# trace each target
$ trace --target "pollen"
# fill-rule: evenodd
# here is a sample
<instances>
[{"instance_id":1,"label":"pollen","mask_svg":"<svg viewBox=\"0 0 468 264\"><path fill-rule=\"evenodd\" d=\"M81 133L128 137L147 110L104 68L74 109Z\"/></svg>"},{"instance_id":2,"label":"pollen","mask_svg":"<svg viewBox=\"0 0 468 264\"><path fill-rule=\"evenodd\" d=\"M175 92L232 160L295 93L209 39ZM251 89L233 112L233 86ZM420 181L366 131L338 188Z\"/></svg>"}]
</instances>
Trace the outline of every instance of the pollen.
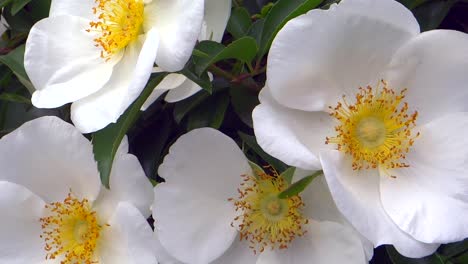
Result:
<instances>
[{"instance_id":1,"label":"pollen","mask_svg":"<svg viewBox=\"0 0 468 264\"><path fill-rule=\"evenodd\" d=\"M59 259L61 264L74 264L78 263L87 264L93 264L98 263L95 253L100 234L103 227L98 223L96 212L92 210L87 199L79 200L74 197L70 192L63 202L56 202L48 204L45 206L49 213L48 216L41 218L40 220L43 231L41 237L45 242L46 260L55 259Z\"/></svg>"},{"instance_id":2,"label":"pollen","mask_svg":"<svg viewBox=\"0 0 468 264\"><path fill-rule=\"evenodd\" d=\"M297 237L303 236L306 232L303 226L309 222L301 214L304 203L299 195L293 196L286 199L281 199L277 196L288 187L283 178L278 175L269 175L261 172L257 177L246 175L242 175L243 180L238 191L239 196L235 199L232 198L228 200L233 202L238 214L230 226L238 226L240 234L240 240L245 240L249 242L249 246L255 254L264 251L268 246L272 249L285 249Z\"/></svg>"},{"instance_id":3,"label":"pollen","mask_svg":"<svg viewBox=\"0 0 468 264\"><path fill-rule=\"evenodd\" d=\"M101 47L101 57L107 60L114 55L126 47L131 42L137 39L142 29L144 17L144 4L143 0L95 0L96 4L93 8L93 12L97 17L97 21L90 22L88 32L94 31L98 32L99 37L94 39L95 45L97 47Z\"/></svg>"},{"instance_id":4,"label":"pollen","mask_svg":"<svg viewBox=\"0 0 468 264\"><path fill-rule=\"evenodd\" d=\"M327 137L325 144L337 144L337 149L352 156L353 161L352 166L354 170L377 168L388 169L409 167L409 164L405 163L405 159L416 138L420 136L419 132L414 133L418 112L408 113L409 108L408 104L404 101L407 88L398 93L389 88L387 81L381 80L376 90L369 86L365 88L361 87L356 95L354 104L349 104L344 95L341 103L339 101L336 107L329 107L331 116L337 120L338 124L335 128L337 135L334 137Z\"/></svg>"}]
</instances>

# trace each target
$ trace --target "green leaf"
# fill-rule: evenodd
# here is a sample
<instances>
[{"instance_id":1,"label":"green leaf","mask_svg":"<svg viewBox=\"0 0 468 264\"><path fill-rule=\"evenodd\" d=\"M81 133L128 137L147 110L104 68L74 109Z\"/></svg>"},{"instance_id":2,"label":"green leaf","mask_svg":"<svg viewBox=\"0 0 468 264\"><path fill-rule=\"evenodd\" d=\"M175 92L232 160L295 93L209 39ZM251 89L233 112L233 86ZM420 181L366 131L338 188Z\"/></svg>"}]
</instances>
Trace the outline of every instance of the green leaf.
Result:
<instances>
[{"instance_id":1,"label":"green leaf","mask_svg":"<svg viewBox=\"0 0 468 264\"><path fill-rule=\"evenodd\" d=\"M253 171L255 175L256 176L261 174L265 174L265 173L262 167L253 162L249 160L248 162Z\"/></svg>"},{"instance_id":2,"label":"green leaf","mask_svg":"<svg viewBox=\"0 0 468 264\"><path fill-rule=\"evenodd\" d=\"M271 8L276 4L271 2L262 7L262 8L260 12L260 16L261 18L265 18L269 13L271 9Z\"/></svg>"},{"instance_id":3,"label":"green leaf","mask_svg":"<svg viewBox=\"0 0 468 264\"><path fill-rule=\"evenodd\" d=\"M256 43L254 39L250 37L243 37L233 42L226 47L219 43L212 41L202 41L197 45L196 49L211 56L209 58L197 57L193 57L195 65L195 73L199 75L205 71L209 66L219 61L227 59L236 59L246 63L250 63L254 58L257 52L258 48Z\"/></svg>"},{"instance_id":4,"label":"green leaf","mask_svg":"<svg viewBox=\"0 0 468 264\"><path fill-rule=\"evenodd\" d=\"M31 93L35 91L35 90L28 77L25 70L24 65L24 59L25 45L21 45L6 55L0 56L0 62L1 62L10 68L15 75L16 75L18 79Z\"/></svg>"},{"instance_id":5,"label":"green leaf","mask_svg":"<svg viewBox=\"0 0 468 264\"><path fill-rule=\"evenodd\" d=\"M398 0L401 4L405 5L408 9L413 9L430 0Z\"/></svg>"},{"instance_id":6,"label":"green leaf","mask_svg":"<svg viewBox=\"0 0 468 264\"><path fill-rule=\"evenodd\" d=\"M35 0L30 2L28 6L31 13L31 17L36 21L38 21L49 16L50 7L51 3L51 0Z\"/></svg>"},{"instance_id":7,"label":"green leaf","mask_svg":"<svg viewBox=\"0 0 468 264\"><path fill-rule=\"evenodd\" d=\"M463 241L457 242L443 245L437 250L439 254L440 254L448 258L451 258L455 256L462 255L463 253L467 253L468 255L468 238Z\"/></svg>"},{"instance_id":8,"label":"green leaf","mask_svg":"<svg viewBox=\"0 0 468 264\"><path fill-rule=\"evenodd\" d=\"M285 190L278 195L278 198L282 199L286 199L293 196L300 194L315 178L323 173L322 171L319 171L309 176L307 176L292 184Z\"/></svg>"},{"instance_id":9,"label":"green leaf","mask_svg":"<svg viewBox=\"0 0 468 264\"><path fill-rule=\"evenodd\" d=\"M249 29L247 35L253 37L256 41L257 45L260 46L261 44L262 35L265 22L265 19L257 19L259 20L255 21Z\"/></svg>"},{"instance_id":10,"label":"green leaf","mask_svg":"<svg viewBox=\"0 0 468 264\"><path fill-rule=\"evenodd\" d=\"M234 110L241 120L243 122L250 127L253 127L252 112L255 107L259 104L258 94L253 92L245 87L240 85L232 85L229 90L231 98L231 102Z\"/></svg>"},{"instance_id":11,"label":"green leaf","mask_svg":"<svg viewBox=\"0 0 468 264\"><path fill-rule=\"evenodd\" d=\"M22 8L30 2L33 0L15 0L12 5L11 9L11 13L12 15L16 15Z\"/></svg>"},{"instance_id":12,"label":"green leaf","mask_svg":"<svg viewBox=\"0 0 468 264\"><path fill-rule=\"evenodd\" d=\"M120 144L125 135L139 117L141 107L153 90L163 79L168 73L156 73L151 76L156 76L150 80L141 94L137 99L125 112L118 120L117 122L109 125L105 128L93 134L92 138L94 155L97 162L103 185L109 188L109 179L114 158Z\"/></svg>"},{"instance_id":13,"label":"green leaf","mask_svg":"<svg viewBox=\"0 0 468 264\"><path fill-rule=\"evenodd\" d=\"M0 7L4 7L9 4L9 3L13 1L14 0L0 0Z\"/></svg>"},{"instance_id":14,"label":"green leaf","mask_svg":"<svg viewBox=\"0 0 468 264\"><path fill-rule=\"evenodd\" d=\"M457 1L458 0L449 0L447 1L431 1L423 4L414 9L413 12L419 23L422 31L426 31L438 28L439 26L450 10Z\"/></svg>"},{"instance_id":15,"label":"green leaf","mask_svg":"<svg viewBox=\"0 0 468 264\"><path fill-rule=\"evenodd\" d=\"M132 144L132 153L137 156L147 176L150 178L156 179L157 174L157 170L167 152L167 148L171 141L178 133L173 130L175 123L171 114L170 111L164 111L162 107L166 104L156 104L162 108L148 110L142 113L139 120L137 128L132 133L132 137L129 139Z\"/></svg>"},{"instance_id":16,"label":"green leaf","mask_svg":"<svg viewBox=\"0 0 468 264\"><path fill-rule=\"evenodd\" d=\"M439 255L438 254L434 254L426 257L417 259L404 257L397 252L393 246L386 246L386 249L389 256L393 264L445 264L445 259Z\"/></svg>"},{"instance_id":17,"label":"green leaf","mask_svg":"<svg viewBox=\"0 0 468 264\"><path fill-rule=\"evenodd\" d=\"M185 116L209 97L209 94L205 92L200 92L186 99L176 103L173 114L174 115L174 119L176 123L180 123Z\"/></svg>"},{"instance_id":18,"label":"green leaf","mask_svg":"<svg viewBox=\"0 0 468 264\"><path fill-rule=\"evenodd\" d=\"M211 127L217 129L220 127L224 119L225 114L229 104L229 98L226 93L219 93L209 97L208 99L194 109L187 117L187 130L192 130L197 128L206 127Z\"/></svg>"},{"instance_id":19,"label":"green leaf","mask_svg":"<svg viewBox=\"0 0 468 264\"><path fill-rule=\"evenodd\" d=\"M241 7L238 7L233 10L230 17L226 28L229 33L236 39L240 38L246 35L252 23L250 16L250 15L246 9Z\"/></svg>"},{"instance_id":20,"label":"green leaf","mask_svg":"<svg viewBox=\"0 0 468 264\"><path fill-rule=\"evenodd\" d=\"M197 84L209 93L212 93L212 84L210 78L206 72L202 74L201 75L201 76L194 73L195 69L193 64L189 64L189 66L184 68L183 70L178 73L182 74L189 79Z\"/></svg>"},{"instance_id":21,"label":"green leaf","mask_svg":"<svg viewBox=\"0 0 468 264\"><path fill-rule=\"evenodd\" d=\"M241 132L238 132L239 135L244 142L246 144L257 154L265 161L273 167L278 173L282 173L284 171L289 167L287 166L279 160L271 156L265 152L263 150L258 144L254 136L251 136Z\"/></svg>"},{"instance_id":22,"label":"green leaf","mask_svg":"<svg viewBox=\"0 0 468 264\"><path fill-rule=\"evenodd\" d=\"M0 94L0 100L11 102L27 104L31 104L31 100L21 95L18 95L18 94L3 92L5 93Z\"/></svg>"},{"instance_id":23,"label":"green leaf","mask_svg":"<svg viewBox=\"0 0 468 264\"><path fill-rule=\"evenodd\" d=\"M280 175L288 184L289 186L291 183L293 178L294 172L295 174L296 168L294 167L290 167L282 173Z\"/></svg>"},{"instance_id":24,"label":"green leaf","mask_svg":"<svg viewBox=\"0 0 468 264\"><path fill-rule=\"evenodd\" d=\"M266 16L261 39L261 43L258 55L261 57L266 54L269 49L274 38L278 32L289 20L303 14L316 7L324 0L279 0L271 9L267 16Z\"/></svg>"}]
</instances>

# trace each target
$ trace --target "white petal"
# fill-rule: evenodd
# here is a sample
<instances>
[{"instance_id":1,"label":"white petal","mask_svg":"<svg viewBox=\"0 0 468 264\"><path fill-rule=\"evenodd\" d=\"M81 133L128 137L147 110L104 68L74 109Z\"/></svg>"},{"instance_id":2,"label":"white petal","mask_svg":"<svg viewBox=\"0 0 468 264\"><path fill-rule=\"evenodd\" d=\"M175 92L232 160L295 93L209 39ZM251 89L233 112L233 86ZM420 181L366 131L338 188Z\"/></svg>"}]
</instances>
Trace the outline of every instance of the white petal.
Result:
<instances>
[{"instance_id":1,"label":"white petal","mask_svg":"<svg viewBox=\"0 0 468 264\"><path fill-rule=\"evenodd\" d=\"M154 233L155 241L156 239L155 247L154 249L158 258L158 263L161 264L183 264L183 263L179 261L168 253L166 249L162 246L159 240L159 238L157 234L158 233L157 230Z\"/></svg>"},{"instance_id":2,"label":"white petal","mask_svg":"<svg viewBox=\"0 0 468 264\"><path fill-rule=\"evenodd\" d=\"M429 243L447 243L462 240L468 236L468 140L466 136L468 132L468 113L458 113L445 116L431 122L421 128L421 136L416 141L412 151L407 156L407 161L410 165L410 168L390 170L391 175L396 176L395 180L387 174L381 174L381 195L384 208L395 223L403 230L421 241Z\"/></svg>"},{"instance_id":3,"label":"white petal","mask_svg":"<svg viewBox=\"0 0 468 264\"><path fill-rule=\"evenodd\" d=\"M357 0L346 0L328 10L313 10L306 14L289 21L277 35L270 50L268 59L267 82L271 89L273 97L283 105L302 110L323 110L330 106L335 106L343 94L354 96L360 86L374 85L383 77L382 72L396 50L401 45L419 32L418 24L410 11L396 1L388 0L369 1Z\"/></svg>"},{"instance_id":4,"label":"white petal","mask_svg":"<svg viewBox=\"0 0 468 264\"><path fill-rule=\"evenodd\" d=\"M151 183L146 176L136 156L128 153L123 153L118 151L113 163L109 183L110 191L102 191L97 202L101 218L108 219L114 211L119 202L125 201L136 207L145 218L148 218L151 214L150 208L154 197L152 184ZM125 146L119 148L125 148Z\"/></svg>"},{"instance_id":5,"label":"white petal","mask_svg":"<svg viewBox=\"0 0 468 264\"><path fill-rule=\"evenodd\" d=\"M96 5L96 2L92 0L76 1L52 0L49 13L49 17L55 16L66 15L76 16L84 18L91 20L95 19L95 15L93 13L93 9Z\"/></svg>"},{"instance_id":6,"label":"white petal","mask_svg":"<svg viewBox=\"0 0 468 264\"><path fill-rule=\"evenodd\" d=\"M214 260L220 256L230 247L236 236L237 230L230 225L236 215L233 205L226 200L221 200L211 197L207 193L201 192L195 188L181 187L180 184L166 183L161 183L155 187L155 201L153 207L153 217L155 220L155 229L158 233L159 239L163 247L173 256L179 260L186 263L208 263ZM194 175L185 175L188 181ZM216 185L212 185L211 188L218 188L223 186Z\"/></svg>"},{"instance_id":7,"label":"white petal","mask_svg":"<svg viewBox=\"0 0 468 264\"><path fill-rule=\"evenodd\" d=\"M142 106L140 110L142 111L146 111L158 98L166 92L168 91L166 90L158 89L154 89L150 95Z\"/></svg>"},{"instance_id":8,"label":"white petal","mask_svg":"<svg viewBox=\"0 0 468 264\"><path fill-rule=\"evenodd\" d=\"M359 237L350 229L342 225L332 222L321 222L310 220L307 226L307 232L305 236L301 238L296 238L286 250L274 251L268 250L261 254L256 264L299 264L308 263L321 264L338 263L361 264L367 263Z\"/></svg>"},{"instance_id":9,"label":"white petal","mask_svg":"<svg viewBox=\"0 0 468 264\"><path fill-rule=\"evenodd\" d=\"M128 203L122 202L117 207L116 211L108 223L110 226L104 228L102 234L103 236L100 242L99 255L103 264L118 264L139 263L158 264L154 251L155 241L151 228L144 217L140 214L139 210Z\"/></svg>"},{"instance_id":10,"label":"white petal","mask_svg":"<svg viewBox=\"0 0 468 264\"><path fill-rule=\"evenodd\" d=\"M165 97L165 101L170 103L174 103L185 99L193 95L203 89L199 85L187 78L184 83L183 83L175 89L170 90L166 96Z\"/></svg>"},{"instance_id":11,"label":"white petal","mask_svg":"<svg viewBox=\"0 0 468 264\"><path fill-rule=\"evenodd\" d=\"M248 247L250 243L244 240L240 241L239 235L232 244L230 248L220 257L210 264L236 264L240 263L245 264L255 264L259 256L254 254L252 249Z\"/></svg>"},{"instance_id":12,"label":"white petal","mask_svg":"<svg viewBox=\"0 0 468 264\"><path fill-rule=\"evenodd\" d=\"M156 59L157 65L167 71L173 72L181 70L190 57L200 32L204 9L204 0L159 0L153 2L145 7L145 31L155 27L160 35L160 44Z\"/></svg>"},{"instance_id":13,"label":"white petal","mask_svg":"<svg viewBox=\"0 0 468 264\"><path fill-rule=\"evenodd\" d=\"M334 202L327 184L324 176L320 175L315 178L312 182L300 195L305 205L304 210L304 214L307 218L312 219L319 221L327 221L336 222L342 224L347 223L339 211ZM296 176L301 172L298 168L294 176L294 182L301 178ZM311 175L313 173L308 173L305 176Z\"/></svg>"},{"instance_id":14,"label":"white petal","mask_svg":"<svg viewBox=\"0 0 468 264\"><path fill-rule=\"evenodd\" d=\"M68 16L57 16L44 19L36 23L31 30L26 43L25 58L24 62L26 71L30 79L37 91L32 95L32 102L36 107L45 108L54 108L75 101L93 93L102 88L111 76L113 67L117 59L107 61L100 57L100 48L94 46L95 34L86 32L89 21L80 17Z\"/></svg>"},{"instance_id":15,"label":"white petal","mask_svg":"<svg viewBox=\"0 0 468 264\"><path fill-rule=\"evenodd\" d=\"M318 154L321 149L326 147L325 143L326 137L334 134L332 120L327 113L321 112L307 112L293 109L282 106L271 96L270 90L267 86L262 89L259 97L261 104L255 108L252 115L255 135L260 146L269 154L290 165L309 170L319 170L321 166L318 158Z\"/></svg>"},{"instance_id":16,"label":"white petal","mask_svg":"<svg viewBox=\"0 0 468 264\"><path fill-rule=\"evenodd\" d=\"M16 183L26 187L47 202L58 201L63 201L71 189L72 193L78 198L86 198L94 202L100 190L101 183L91 144L75 127L55 117L42 117L26 123L11 133L3 137L0 141L0 166L2 170L0 179Z\"/></svg>"},{"instance_id":17,"label":"white petal","mask_svg":"<svg viewBox=\"0 0 468 264\"><path fill-rule=\"evenodd\" d=\"M380 200L379 183L379 173L375 170L369 170L353 171L351 165L351 161L341 153L337 151L325 151L321 153L321 159L325 176L333 198L338 208L341 212L351 223L355 228L373 243L376 247L383 244L393 244L399 252L406 256L417 258L431 254L438 248L439 244L428 244L418 241L399 229L386 213L383 208Z\"/></svg>"},{"instance_id":18,"label":"white petal","mask_svg":"<svg viewBox=\"0 0 468 264\"><path fill-rule=\"evenodd\" d=\"M206 30L203 38L199 40L212 40L220 43L223 37L226 26L231 13L231 8L232 0L205 0L204 21L206 24Z\"/></svg>"},{"instance_id":19,"label":"white petal","mask_svg":"<svg viewBox=\"0 0 468 264\"><path fill-rule=\"evenodd\" d=\"M39 237L42 233L41 224L38 220L44 215L45 207L45 203L40 198L24 187L16 184L4 181L0 181L0 210L2 213L2 220L0 226L0 262L11 264L37 263L45 260L46 252L43 248L45 247L44 241Z\"/></svg>"},{"instance_id":20,"label":"white petal","mask_svg":"<svg viewBox=\"0 0 468 264\"><path fill-rule=\"evenodd\" d=\"M364 251L366 255L366 259L368 260L372 259L374 247L371 242L364 237L356 230L352 227L350 223L346 220L338 209L332 197L324 176L320 175L315 178L312 182L300 195L305 205L304 210L304 214L307 218L319 221L329 221L338 223L352 230L361 240ZM294 174L293 181L297 181L305 177L313 174L315 172L309 171L305 171L297 168Z\"/></svg>"},{"instance_id":21,"label":"white petal","mask_svg":"<svg viewBox=\"0 0 468 264\"><path fill-rule=\"evenodd\" d=\"M395 54L390 66L387 76L390 86L395 89L399 89L408 88L407 99L410 107L418 111L419 115L417 122L423 124L435 118L442 116L447 113L468 111L468 91L465 86L468 82L468 76L465 71L468 67L468 57L459 54L468 54L468 34L456 31L442 30L435 30L424 32L407 43Z\"/></svg>"},{"instance_id":22,"label":"white petal","mask_svg":"<svg viewBox=\"0 0 468 264\"><path fill-rule=\"evenodd\" d=\"M187 79L184 75L176 73L172 73L168 75L156 86L151 94L145 102L140 110L144 111L159 98L162 94L168 90L177 88L178 87L184 83ZM159 67L155 67L158 68L159 71ZM155 72L155 70L152 71Z\"/></svg>"},{"instance_id":23,"label":"white petal","mask_svg":"<svg viewBox=\"0 0 468 264\"><path fill-rule=\"evenodd\" d=\"M93 132L101 129L111 123L115 123L128 107L140 94L144 88L152 72L154 59L158 48L158 36L157 31L153 30L147 33L143 45L136 41L127 47L123 58L116 66L113 75L105 87L98 92L87 97L73 104L71 110L71 118L76 126L81 132L86 133Z\"/></svg>"},{"instance_id":24,"label":"white petal","mask_svg":"<svg viewBox=\"0 0 468 264\"><path fill-rule=\"evenodd\" d=\"M211 128L203 128L193 130L179 138L171 147L168 154L165 158L158 171L160 176L164 178L167 182L178 186L192 189L196 192L200 192L219 201L225 202L228 198L237 197L237 189L240 185L241 181L241 175L251 174L251 170L247 160L243 153L232 139L218 131Z\"/></svg>"}]
</instances>

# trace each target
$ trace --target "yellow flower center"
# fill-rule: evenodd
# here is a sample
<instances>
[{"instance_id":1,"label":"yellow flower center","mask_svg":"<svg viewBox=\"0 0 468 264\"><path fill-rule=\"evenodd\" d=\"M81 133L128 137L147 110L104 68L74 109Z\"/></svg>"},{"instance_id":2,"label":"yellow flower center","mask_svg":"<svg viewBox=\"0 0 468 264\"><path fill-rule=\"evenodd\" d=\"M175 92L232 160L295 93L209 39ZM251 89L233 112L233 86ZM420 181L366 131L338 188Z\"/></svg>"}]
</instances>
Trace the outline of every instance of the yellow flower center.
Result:
<instances>
[{"instance_id":1,"label":"yellow flower center","mask_svg":"<svg viewBox=\"0 0 468 264\"><path fill-rule=\"evenodd\" d=\"M374 168L380 166L384 169L408 167L410 166L403 161L414 142L415 138L419 137L419 132L413 135L412 130L415 126L415 122L418 115L417 110L412 114L408 114L408 104L402 100L405 98L406 88L399 93L387 87L389 86L383 79L380 83L384 86L375 90L369 86L366 88L360 88L355 97L356 101L355 104L348 104L343 95L343 103L339 102L336 107L330 107L331 111L331 116L335 117L339 123L335 128L338 136L326 138L326 144L332 143L337 145L337 149L351 155L353 159L352 168L356 170Z\"/></svg>"},{"instance_id":2,"label":"yellow flower center","mask_svg":"<svg viewBox=\"0 0 468 264\"><path fill-rule=\"evenodd\" d=\"M301 211L304 205L300 196L293 196L286 199L281 199L277 196L288 187L283 178L276 175L272 176L265 174L259 174L258 178L246 175L241 175L244 179L238 191L239 195L237 199L228 199L234 203L236 210L243 213L236 217L231 225L238 224L240 235L240 239L249 241L250 247L255 253L259 252L263 252L266 247L271 247L272 250L277 248L282 249L287 248L289 243L297 237L305 234L303 226L309 222L303 217Z\"/></svg>"},{"instance_id":3,"label":"yellow flower center","mask_svg":"<svg viewBox=\"0 0 468 264\"><path fill-rule=\"evenodd\" d=\"M142 29L144 17L144 5L143 0L95 0L96 5L93 9L94 14L96 14L98 19L97 21L90 22L90 28L86 31L98 31L101 37L94 39L95 45L102 48L101 57L107 60L113 55L125 48L131 41L136 40Z\"/></svg>"},{"instance_id":4,"label":"yellow flower center","mask_svg":"<svg viewBox=\"0 0 468 264\"><path fill-rule=\"evenodd\" d=\"M45 206L49 211L49 215L40 219L43 232L41 236L45 241L46 259L52 259L61 258L61 264L74 264L78 263L87 264L99 263L96 259L95 252L102 228L97 219L96 212L91 209L87 199L80 200L74 198L70 192L63 202L54 202Z\"/></svg>"}]
</instances>

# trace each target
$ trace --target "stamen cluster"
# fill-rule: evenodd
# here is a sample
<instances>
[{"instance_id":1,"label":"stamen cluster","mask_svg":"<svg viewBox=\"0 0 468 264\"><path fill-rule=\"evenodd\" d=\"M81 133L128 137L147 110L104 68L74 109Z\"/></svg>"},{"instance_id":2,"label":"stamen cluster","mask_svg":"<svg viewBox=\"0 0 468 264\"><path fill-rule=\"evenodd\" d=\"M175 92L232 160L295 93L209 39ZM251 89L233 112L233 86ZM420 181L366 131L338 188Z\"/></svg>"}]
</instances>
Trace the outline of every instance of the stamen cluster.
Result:
<instances>
[{"instance_id":1,"label":"stamen cluster","mask_svg":"<svg viewBox=\"0 0 468 264\"><path fill-rule=\"evenodd\" d=\"M100 33L100 37L94 39L95 45L102 48L101 57L107 60L114 54L125 48L130 42L136 39L140 33L142 27L144 16L144 5L143 0L95 0L97 6L93 8L93 12L98 18L98 22L90 22L90 28L86 31L97 31Z\"/></svg>"},{"instance_id":2,"label":"stamen cluster","mask_svg":"<svg viewBox=\"0 0 468 264\"><path fill-rule=\"evenodd\" d=\"M91 210L89 203L87 199L79 200L74 198L70 192L63 202L56 202L45 205L49 212L49 216L39 219L44 233L40 236L45 240L46 260L59 258L61 259L61 264L74 264L78 263L89 264L98 263L95 259L94 255L102 227L98 222L95 211Z\"/></svg>"},{"instance_id":3,"label":"stamen cluster","mask_svg":"<svg viewBox=\"0 0 468 264\"><path fill-rule=\"evenodd\" d=\"M383 80L380 83L384 86L379 88L380 84L375 91L370 85L365 88L359 88L359 92L355 95L355 104L349 104L343 95L343 103L339 102L336 107L329 107L331 114L339 123L335 128L338 136L326 138L326 144L337 144L337 149L351 155L353 159L352 166L354 170L374 168L381 166L385 169L408 167L410 166L403 161L414 142L415 138L419 137L419 131L413 136L412 129L416 126L415 122L418 116L418 111L408 114L409 104L403 101L407 90L405 89L398 93L388 87L388 83Z\"/></svg>"},{"instance_id":4,"label":"stamen cluster","mask_svg":"<svg viewBox=\"0 0 468 264\"><path fill-rule=\"evenodd\" d=\"M249 241L250 247L255 253L259 252L263 252L266 247L284 249L297 237L303 236L306 232L302 227L309 222L302 216L301 211L304 205L301 197L297 195L284 199L278 198L278 195L288 187L283 178L277 175L271 176L261 172L257 177L246 175L242 175L243 181L238 191L239 195L237 199L228 199L234 203L237 212L242 213L236 217L231 225L238 225L241 240Z\"/></svg>"}]
</instances>

